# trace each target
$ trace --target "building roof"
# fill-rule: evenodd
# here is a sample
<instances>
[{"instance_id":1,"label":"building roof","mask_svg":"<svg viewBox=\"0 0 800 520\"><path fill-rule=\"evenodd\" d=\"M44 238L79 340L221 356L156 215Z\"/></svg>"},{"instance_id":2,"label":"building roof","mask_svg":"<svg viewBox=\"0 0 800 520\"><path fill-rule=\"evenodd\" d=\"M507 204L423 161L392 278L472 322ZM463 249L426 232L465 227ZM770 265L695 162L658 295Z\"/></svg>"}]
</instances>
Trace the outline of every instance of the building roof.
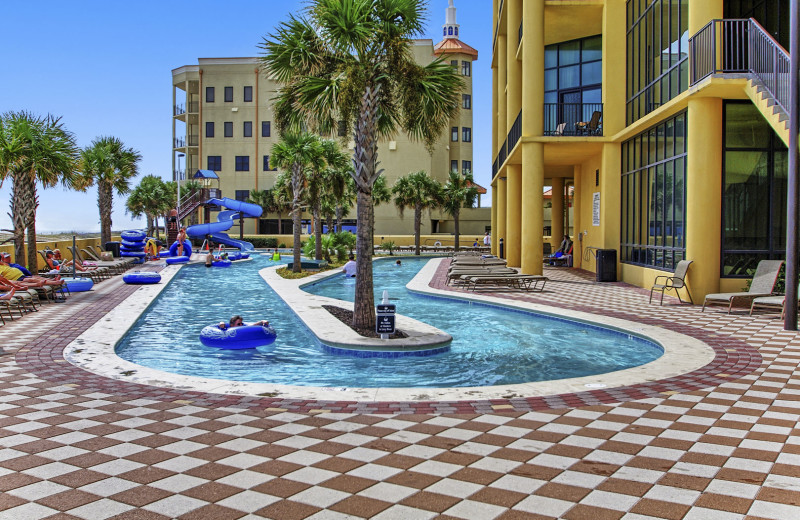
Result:
<instances>
[{"instance_id":1,"label":"building roof","mask_svg":"<svg viewBox=\"0 0 800 520\"><path fill-rule=\"evenodd\" d=\"M218 175L214 171L210 170L197 170L197 172L193 175L192 179L219 179Z\"/></svg>"},{"instance_id":2,"label":"building roof","mask_svg":"<svg viewBox=\"0 0 800 520\"><path fill-rule=\"evenodd\" d=\"M473 57L474 61L478 59L478 52L476 49L457 39L449 38L441 41L434 46L434 55L439 56L445 54L465 54Z\"/></svg>"},{"instance_id":3,"label":"building roof","mask_svg":"<svg viewBox=\"0 0 800 520\"><path fill-rule=\"evenodd\" d=\"M473 186L477 188L477 192L482 195L487 193L487 189L478 184L474 182L472 182L471 181L470 186Z\"/></svg>"}]
</instances>

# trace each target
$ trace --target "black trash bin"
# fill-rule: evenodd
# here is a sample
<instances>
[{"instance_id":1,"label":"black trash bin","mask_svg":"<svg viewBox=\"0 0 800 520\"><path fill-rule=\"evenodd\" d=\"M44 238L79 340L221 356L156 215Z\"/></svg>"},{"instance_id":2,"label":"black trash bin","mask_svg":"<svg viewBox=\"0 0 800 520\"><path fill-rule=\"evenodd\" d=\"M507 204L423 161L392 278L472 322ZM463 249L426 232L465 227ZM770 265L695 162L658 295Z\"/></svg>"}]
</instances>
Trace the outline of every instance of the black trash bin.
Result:
<instances>
[{"instance_id":1,"label":"black trash bin","mask_svg":"<svg viewBox=\"0 0 800 520\"><path fill-rule=\"evenodd\" d=\"M120 252L121 242L106 242L104 246L105 251L111 252L113 257L121 257Z\"/></svg>"},{"instance_id":2,"label":"black trash bin","mask_svg":"<svg viewBox=\"0 0 800 520\"><path fill-rule=\"evenodd\" d=\"M617 279L617 251L614 249L600 249L597 251L596 262L596 282L615 282Z\"/></svg>"}]
</instances>

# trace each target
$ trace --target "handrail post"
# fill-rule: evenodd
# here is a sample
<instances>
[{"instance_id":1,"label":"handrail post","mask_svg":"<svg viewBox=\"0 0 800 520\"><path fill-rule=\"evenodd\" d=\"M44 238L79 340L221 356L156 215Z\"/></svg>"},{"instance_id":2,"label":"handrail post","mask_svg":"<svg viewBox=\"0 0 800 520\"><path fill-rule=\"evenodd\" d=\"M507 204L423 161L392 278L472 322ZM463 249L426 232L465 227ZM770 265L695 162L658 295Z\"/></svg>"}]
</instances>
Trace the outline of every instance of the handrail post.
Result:
<instances>
[{"instance_id":1,"label":"handrail post","mask_svg":"<svg viewBox=\"0 0 800 520\"><path fill-rule=\"evenodd\" d=\"M800 72L800 29L798 25L800 21L800 0L791 0L790 7L789 83L789 99L787 109L789 116L789 132L787 206L786 275L785 274L784 330L796 331L798 327L797 321L798 311L798 243L800 239L800 233L798 229L798 219L800 215L798 204L800 197L800 183L798 183L798 136L800 132L800 80L798 76Z\"/></svg>"}]
</instances>

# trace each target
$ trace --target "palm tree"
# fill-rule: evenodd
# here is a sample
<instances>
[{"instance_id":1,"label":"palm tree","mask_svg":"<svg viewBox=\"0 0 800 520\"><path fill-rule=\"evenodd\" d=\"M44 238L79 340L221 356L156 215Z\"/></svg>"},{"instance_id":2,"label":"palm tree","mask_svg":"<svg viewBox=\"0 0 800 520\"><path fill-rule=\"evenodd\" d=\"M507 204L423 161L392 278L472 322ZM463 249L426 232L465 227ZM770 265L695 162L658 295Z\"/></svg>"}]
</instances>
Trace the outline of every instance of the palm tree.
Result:
<instances>
[{"instance_id":1,"label":"palm tree","mask_svg":"<svg viewBox=\"0 0 800 520\"><path fill-rule=\"evenodd\" d=\"M265 214L276 211L277 206L274 197L274 192L271 190L260 190L256 191L250 191L249 196L246 202L255 204L262 208L262 214Z\"/></svg>"},{"instance_id":2,"label":"palm tree","mask_svg":"<svg viewBox=\"0 0 800 520\"><path fill-rule=\"evenodd\" d=\"M414 207L415 254L420 256L420 229L423 210L436 206L441 199L441 185L424 171L418 171L400 178L392 188L392 192L395 196L394 202L400 211L401 218L406 207Z\"/></svg>"},{"instance_id":3,"label":"palm tree","mask_svg":"<svg viewBox=\"0 0 800 520\"><path fill-rule=\"evenodd\" d=\"M81 152L81 169L85 188L96 184L98 188L98 203L101 226L101 242L105 243L111 240L113 193L115 189L120 196L130 192L130 180L138 175L138 163L141 159L141 155L133 149L125 147L123 142L116 137L104 136L94 140L91 145Z\"/></svg>"},{"instance_id":4,"label":"palm tree","mask_svg":"<svg viewBox=\"0 0 800 520\"><path fill-rule=\"evenodd\" d=\"M321 208L323 200L333 188L330 182L331 177L336 177L337 172L344 171L348 164L348 157L340 148L339 144L335 140L326 139L320 141L322 153L322 158L326 167L325 169L312 168L309 173L306 201L311 208L314 220L315 242L316 246L315 257L318 260L322 259L322 241Z\"/></svg>"},{"instance_id":5,"label":"palm tree","mask_svg":"<svg viewBox=\"0 0 800 520\"><path fill-rule=\"evenodd\" d=\"M412 54L412 39L423 32L424 0L311 0L302 17L292 16L259 46L264 50L263 67L284 85L279 91L275 105L276 117L279 127L298 128L302 125L322 135L330 135L341 126L354 137L353 175L357 188L357 212L358 226L356 286L352 326L359 328L373 328L375 317L371 255L373 246L372 210L372 186L383 171L378 169L377 145L379 138L386 138L400 128L412 138L423 140L431 151L441 133L458 111L462 83L457 71L441 59L423 66L416 63Z\"/></svg>"},{"instance_id":6,"label":"palm tree","mask_svg":"<svg viewBox=\"0 0 800 520\"><path fill-rule=\"evenodd\" d=\"M36 219L36 210L38 206L37 183L48 189L60 183L69 188L75 188L77 179L76 172L78 149L73 135L64 128L59 118L51 116L37 117L27 112L8 112L0 116L0 186L5 179L10 178L12 183L11 212L15 250L15 262L26 265L31 270L37 272ZM24 242L27 228L28 253L26 259Z\"/></svg>"},{"instance_id":7,"label":"palm tree","mask_svg":"<svg viewBox=\"0 0 800 520\"><path fill-rule=\"evenodd\" d=\"M319 137L306 133L300 133L290 132L282 135L281 140L272 147L271 157L276 167L291 171L290 183L292 190L293 247L293 272L301 272L301 246L300 242L301 232L301 201L306 180L306 169L321 168L322 156L322 149Z\"/></svg>"},{"instance_id":8,"label":"palm tree","mask_svg":"<svg viewBox=\"0 0 800 520\"><path fill-rule=\"evenodd\" d=\"M170 202L174 199L171 188L161 178L154 175L146 175L130 193L126 202L126 211L135 217L145 216L147 220L148 235L158 238L160 231L158 218L174 207Z\"/></svg>"},{"instance_id":9,"label":"palm tree","mask_svg":"<svg viewBox=\"0 0 800 520\"><path fill-rule=\"evenodd\" d=\"M455 252L459 250L459 239L460 235L459 226L460 209L466 205L472 206L478 193L473 180L471 172L467 172L463 175L454 170L449 173L449 177L447 183L443 186L441 194L442 195L441 206L454 220L454 236L455 240L454 247Z\"/></svg>"},{"instance_id":10,"label":"palm tree","mask_svg":"<svg viewBox=\"0 0 800 520\"><path fill-rule=\"evenodd\" d=\"M291 211L292 203L292 196L290 184L291 183L281 180L281 174L279 174L275 185L270 190L275 203L275 211L277 215L278 235L283 234L282 223L282 214L284 211L289 212Z\"/></svg>"}]
</instances>

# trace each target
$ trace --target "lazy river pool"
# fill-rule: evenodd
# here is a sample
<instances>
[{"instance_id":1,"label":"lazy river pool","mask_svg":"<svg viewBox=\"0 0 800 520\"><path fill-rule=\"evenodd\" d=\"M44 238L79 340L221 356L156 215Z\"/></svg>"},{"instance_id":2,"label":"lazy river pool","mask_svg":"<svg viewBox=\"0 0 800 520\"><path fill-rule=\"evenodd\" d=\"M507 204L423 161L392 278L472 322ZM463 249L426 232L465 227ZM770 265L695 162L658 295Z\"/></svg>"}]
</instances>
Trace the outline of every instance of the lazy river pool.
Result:
<instances>
[{"instance_id":1,"label":"lazy river pool","mask_svg":"<svg viewBox=\"0 0 800 520\"><path fill-rule=\"evenodd\" d=\"M449 351L426 357L381 358L344 356L328 352L258 274L258 270L277 263L256 254L254 261L239 263L226 270L208 269L201 265L184 266L117 346L117 354L128 361L168 372L219 379L306 386L388 388L485 386L571 378L606 373L647 363L663 355L663 349L653 342L613 330L499 307L414 294L404 287L429 259L403 257L402 266L395 266L394 259L378 260L374 266L376 301L385 289L399 312L444 330L454 337ZM246 350L219 350L203 346L198 339L199 331L206 325L227 319L239 313L248 321L267 318L278 333L274 351ZM308 292L352 301L355 282L338 275L303 288Z\"/></svg>"}]
</instances>

